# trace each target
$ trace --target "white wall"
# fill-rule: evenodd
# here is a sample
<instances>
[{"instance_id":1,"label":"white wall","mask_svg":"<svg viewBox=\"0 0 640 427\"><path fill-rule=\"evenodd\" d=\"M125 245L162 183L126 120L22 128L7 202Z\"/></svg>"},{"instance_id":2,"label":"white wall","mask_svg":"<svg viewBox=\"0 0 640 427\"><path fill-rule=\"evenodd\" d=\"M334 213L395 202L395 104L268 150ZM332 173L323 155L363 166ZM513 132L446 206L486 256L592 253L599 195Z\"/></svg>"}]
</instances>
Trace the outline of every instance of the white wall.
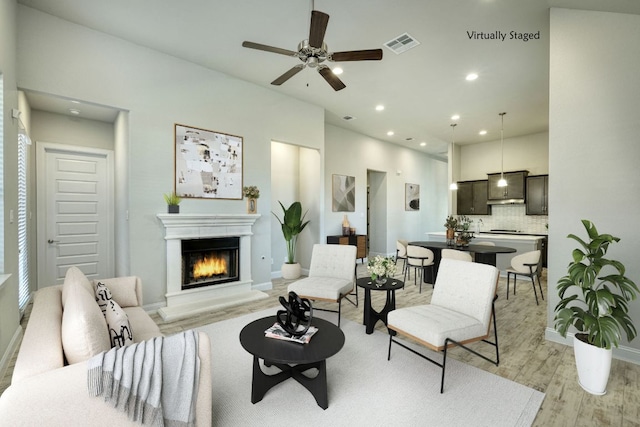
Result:
<instances>
[{"instance_id":1,"label":"white wall","mask_svg":"<svg viewBox=\"0 0 640 427\"><path fill-rule=\"evenodd\" d=\"M2 135L0 141L0 147L3 151L3 159L4 171L2 190L4 194L4 210L0 210L0 225L3 229L4 240L0 235L0 245L4 245L4 269L1 273L11 274L10 278L0 288L0 375L8 362L8 354L7 350L16 345L21 329L19 323L19 313L17 304L18 292L18 264L17 221L10 223L3 218L9 218L10 209L17 213L17 149L18 125L16 120L12 119L12 109L18 109L18 95L16 81L16 5L14 0L1 0L0 5L0 77L3 81L2 120Z\"/></svg>"},{"instance_id":2,"label":"white wall","mask_svg":"<svg viewBox=\"0 0 640 427\"><path fill-rule=\"evenodd\" d=\"M75 145L110 150L114 150L114 124L94 120L90 120L79 117L71 117L53 113L36 110L32 110L31 115L31 131L30 136L34 142L48 142Z\"/></svg>"},{"instance_id":3,"label":"white wall","mask_svg":"<svg viewBox=\"0 0 640 427\"><path fill-rule=\"evenodd\" d=\"M129 193L131 273L143 277L145 304L163 304L166 286L164 230L155 214L167 211L162 194L173 190L174 150L174 124L179 123L242 136L244 141L244 184L259 186L261 193L257 212L263 216L256 222L252 244L252 275L255 285L270 283L271 221L268 202L271 198L270 171L270 141L301 141L309 148L322 148L324 133L324 111L318 107L195 65L53 17L24 6L18 6L19 86L25 89L88 101L129 111ZM246 212L246 200L211 200L187 199L181 203L181 212L196 212L237 213Z\"/></svg>"},{"instance_id":4,"label":"white wall","mask_svg":"<svg viewBox=\"0 0 640 427\"><path fill-rule=\"evenodd\" d=\"M549 156L549 132L543 132L534 134L511 138L504 138L504 171L528 170L530 175L548 174L549 170L548 160ZM456 144L456 154L460 155L460 164L459 181L487 179L487 173L501 173L501 143L499 139L476 144L460 146ZM506 114L505 121L509 120Z\"/></svg>"},{"instance_id":5,"label":"white wall","mask_svg":"<svg viewBox=\"0 0 640 427\"><path fill-rule=\"evenodd\" d=\"M425 232L442 230L447 211L448 199L447 163L430 157L417 151L384 142L331 125L326 125L324 181L325 185L324 200L331 201L331 174L354 176L356 185L355 212L332 212L331 202L326 204L325 211L326 235L342 234L341 226L344 214L348 215L350 226L356 228L356 233L363 234L366 229L366 198L367 170L386 172L387 219L386 252L395 254L396 240L400 238L410 240L426 240ZM404 187L405 183L420 184L420 211L404 211Z\"/></svg>"},{"instance_id":6,"label":"white wall","mask_svg":"<svg viewBox=\"0 0 640 427\"><path fill-rule=\"evenodd\" d=\"M548 339L561 339L553 330L553 310L559 299L553 286L564 273L576 243L565 237L570 233L586 236L580 219L592 220L600 232L620 237L621 241L610 248L609 255L625 264L628 276L640 286L640 264L637 257L640 252L640 229L637 224L640 207L640 174L638 170L640 155L640 85L637 80L640 72L640 16L561 9L552 9L551 13L549 166L550 170L550 204L552 208L549 225L550 245L549 262ZM636 339L613 354L640 363L640 340ZM640 329L640 301L631 302L631 317Z\"/></svg>"}]
</instances>

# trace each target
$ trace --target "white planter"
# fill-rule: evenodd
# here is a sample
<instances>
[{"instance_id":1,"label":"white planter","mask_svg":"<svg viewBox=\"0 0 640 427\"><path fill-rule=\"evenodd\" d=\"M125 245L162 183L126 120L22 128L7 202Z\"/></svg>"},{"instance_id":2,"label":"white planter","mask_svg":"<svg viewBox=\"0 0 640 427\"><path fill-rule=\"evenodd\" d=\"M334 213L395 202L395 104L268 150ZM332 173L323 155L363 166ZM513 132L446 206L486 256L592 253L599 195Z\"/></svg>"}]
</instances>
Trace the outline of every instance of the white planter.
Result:
<instances>
[{"instance_id":1,"label":"white planter","mask_svg":"<svg viewBox=\"0 0 640 427\"><path fill-rule=\"evenodd\" d=\"M290 264L284 263L281 268L282 278L288 280L298 279L301 274L301 267L299 263Z\"/></svg>"},{"instance_id":2,"label":"white planter","mask_svg":"<svg viewBox=\"0 0 640 427\"><path fill-rule=\"evenodd\" d=\"M582 341L574 336L574 351L580 386L586 391L595 395L604 395L606 392L606 388L610 372L612 353L612 349L603 349L586 343Z\"/></svg>"}]
</instances>

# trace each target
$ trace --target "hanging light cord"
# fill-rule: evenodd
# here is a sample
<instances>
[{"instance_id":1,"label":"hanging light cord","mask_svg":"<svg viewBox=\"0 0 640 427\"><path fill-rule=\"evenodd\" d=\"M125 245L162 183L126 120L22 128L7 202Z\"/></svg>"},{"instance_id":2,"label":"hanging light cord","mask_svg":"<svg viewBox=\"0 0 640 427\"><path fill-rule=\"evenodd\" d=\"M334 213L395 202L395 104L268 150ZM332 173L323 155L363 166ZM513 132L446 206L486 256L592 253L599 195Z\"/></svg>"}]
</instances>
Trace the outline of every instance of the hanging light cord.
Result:
<instances>
[{"instance_id":1,"label":"hanging light cord","mask_svg":"<svg viewBox=\"0 0 640 427\"><path fill-rule=\"evenodd\" d=\"M504 180L504 128L504 116L507 112L501 112L503 113L499 113L501 117L501 179Z\"/></svg>"}]
</instances>

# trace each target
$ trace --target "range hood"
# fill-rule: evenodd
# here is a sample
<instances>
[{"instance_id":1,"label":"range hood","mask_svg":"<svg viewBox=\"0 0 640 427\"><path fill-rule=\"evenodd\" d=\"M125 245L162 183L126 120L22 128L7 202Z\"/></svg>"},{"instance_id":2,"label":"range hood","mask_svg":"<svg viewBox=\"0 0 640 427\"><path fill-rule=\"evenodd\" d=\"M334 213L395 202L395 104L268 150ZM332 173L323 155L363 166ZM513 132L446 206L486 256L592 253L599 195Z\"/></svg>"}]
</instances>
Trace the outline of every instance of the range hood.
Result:
<instances>
[{"instance_id":1,"label":"range hood","mask_svg":"<svg viewBox=\"0 0 640 427\"><path fill-rule=\"evenodd\" d=\"M487 203L489 205L498 205L517 204L524 204L526 200L522 199L491 199L493 200L488 200Z\"/></svg>"}]
</instances>

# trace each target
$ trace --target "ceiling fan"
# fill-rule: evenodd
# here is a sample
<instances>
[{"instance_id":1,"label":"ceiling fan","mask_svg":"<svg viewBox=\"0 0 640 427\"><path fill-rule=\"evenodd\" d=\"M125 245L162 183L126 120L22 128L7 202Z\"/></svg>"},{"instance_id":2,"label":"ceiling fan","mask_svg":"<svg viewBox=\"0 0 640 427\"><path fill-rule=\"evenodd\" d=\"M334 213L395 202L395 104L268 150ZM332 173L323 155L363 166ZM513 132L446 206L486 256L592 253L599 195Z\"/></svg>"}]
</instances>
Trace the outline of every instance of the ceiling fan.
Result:
<instances>
[{"instance_id":1,"label":"ceiling fan","mask_svg":"<svg viewBox=\"0 0 640 427\"><path fill-rule=\"evenodd\" d=\"M289 50L257 43L246 41L242 42L243 47L275 53L298 58L303 63L296 65L270 83L274 85L281 85L306 67L316 68L323 78L337 91L347 87L324 62L375 60L382 60L382 49L377 49L335 52L330 52L324 42L324 38L330 15L312 9L309 35L308 39L299 43L297 51Z\"/></svg>"}]
</instances>

